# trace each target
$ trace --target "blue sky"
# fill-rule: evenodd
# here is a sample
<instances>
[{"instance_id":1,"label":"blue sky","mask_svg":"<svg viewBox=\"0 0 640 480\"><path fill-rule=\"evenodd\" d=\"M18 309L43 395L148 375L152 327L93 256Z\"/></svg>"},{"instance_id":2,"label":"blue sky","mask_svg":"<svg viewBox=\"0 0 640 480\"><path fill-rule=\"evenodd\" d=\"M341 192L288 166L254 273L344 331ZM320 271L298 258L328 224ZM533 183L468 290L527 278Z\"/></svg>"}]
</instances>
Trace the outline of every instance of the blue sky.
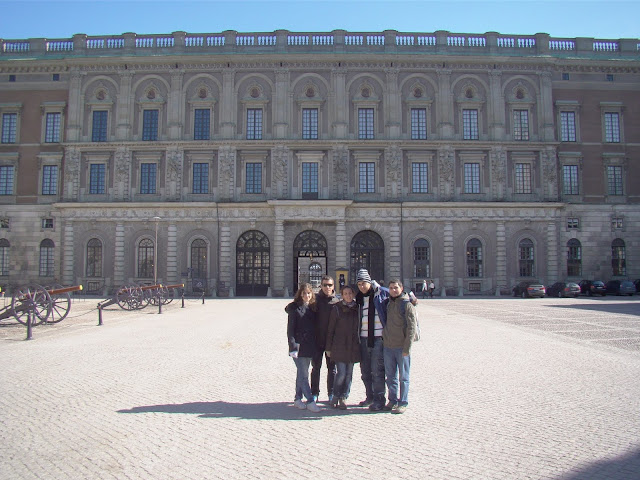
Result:
<instances>
[{"instance_id":1,"label":"blue sky","mask_svg":"<svg viewBox=\"0 0 640 480\"><path fill-rule=\"evenodd\" d=\"M134 0L124 1L94 0L46 1L28 0L10 1L0 0L0 38L9 39L38 38L69 38L77 32L92 35L119 35L125 32L145 34L185 31L191 33L215 33L230 29L242 32L270 32L279 29L301 32L323 32L340 29L356 32L377 32L390 29L406 32L433 32L437 30L448 30L454 33L484 33L488 31L525 35L543 32L559 38L592 37L600 39L640 38L640 1L577 0L551 1L517 0L486 1L476 0L450 0L446 1L416 0L383 1L379 0L315 0L275 1L271 0L197 1Z\"/></svg>"}]
</instances>

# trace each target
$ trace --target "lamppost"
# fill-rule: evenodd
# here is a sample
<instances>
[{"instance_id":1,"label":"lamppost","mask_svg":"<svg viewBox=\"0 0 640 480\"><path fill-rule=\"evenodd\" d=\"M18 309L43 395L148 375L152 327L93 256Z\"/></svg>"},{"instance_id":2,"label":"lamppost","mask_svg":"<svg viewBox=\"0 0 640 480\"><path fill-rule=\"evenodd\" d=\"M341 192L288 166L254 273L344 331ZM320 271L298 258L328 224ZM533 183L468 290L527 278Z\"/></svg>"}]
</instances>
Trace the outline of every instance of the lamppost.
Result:
<instances>
[{"instance_id":1,"label":"lamppost","mask_svg":"<svg viewBox=\"0 0 640 480\"><path fill-rule=\"evenodd\" d=\"M158 247L158 223L161 219L160 217L156 216L152 218L155 222L155 233L154 256L154 285L157 285L157 269Z\"/></svg>"}]
</instances>

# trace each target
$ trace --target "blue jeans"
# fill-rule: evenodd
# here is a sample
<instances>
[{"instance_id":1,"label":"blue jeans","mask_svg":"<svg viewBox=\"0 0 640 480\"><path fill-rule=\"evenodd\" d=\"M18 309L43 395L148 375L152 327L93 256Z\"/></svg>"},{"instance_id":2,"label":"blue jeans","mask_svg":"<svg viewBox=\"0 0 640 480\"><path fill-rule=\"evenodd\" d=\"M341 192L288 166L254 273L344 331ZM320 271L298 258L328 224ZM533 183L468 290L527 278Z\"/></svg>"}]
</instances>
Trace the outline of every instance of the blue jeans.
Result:
<instances>
[{"instance_id":1,"label":"blue jeans","mask_svg":"<svg viewBox=\"0 0 640 480\"><path fill-rule=\"evenodd\" d=\"M305 397L309 402L313 401L309 380L309 369L311 362L311 357L300 357L296 358L292 358L297 368L296 385L295 400L299 400Z\"/></svg>"},{"instance_id":2,"label":"blue jeans","mask_svg":"<svg viewBox=\"0 0 640 480\"><path fill-rule=\"evenodd\" d=\"M383 352L383 344L382 337L376 337L373 348L367 347L367 337L360 337L361 363L360 362L361 373L361 377L366 390L366 397L379 405L384 405L385 401L385 368Z\"/></svg>"},{"instance_id":3,"label":"blue jeans","mask_svg":"<svg viewBox=\"0 0 640 480\"><path fill-rule=\"evenodd\" d=\"M386 377L386 381L389 393L389 401L401 405L408 405L408 395L410 379L410 356L403 356L403 348L388 348L384 347L384 360ZM400 387L400 395L398 398L398 384Z\"/></svg>"},{"instance_id":4,"label":"blue jeans","mask_svg":"<svg viewBox=\"0 0 640 480\"><path fill-rule=\"evenodd\" d=\"M353 363L336 362L337 372L334 381L333 389L335 397L345 399L349 397L350 390L352 382L352 376L354 365Z\"/></svg>"}]
</instances>

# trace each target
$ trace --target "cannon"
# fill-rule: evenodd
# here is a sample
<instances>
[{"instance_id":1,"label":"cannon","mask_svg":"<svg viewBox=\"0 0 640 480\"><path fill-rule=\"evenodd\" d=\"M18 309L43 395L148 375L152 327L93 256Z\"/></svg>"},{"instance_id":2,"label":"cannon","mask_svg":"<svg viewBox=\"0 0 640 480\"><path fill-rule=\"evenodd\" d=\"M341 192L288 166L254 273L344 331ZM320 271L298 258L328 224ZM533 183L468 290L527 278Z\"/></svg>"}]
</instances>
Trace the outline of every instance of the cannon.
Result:
<instances>
[{"instance_id":1,"label":"cannon","mask_svg":"<svg viewBox=\"0 0 640 480\"><path fill-rule=\"evenodd\" d=\"M172 302L175 297L175 289L184 288L184 284L165 285L161 285L160 288L153 290L148 290L146 291L149 298L149 303L155 306L161 305L166 305Z\"/></svg>"},{"instance_id":2,"label":"cannon","mask_svg":"<svg viewBox=\"0 0 640 480\"><path fill-rule=\"evenodd\" d=\"M155 290L162 288L162 284L157 284L155 285L126 285L118 288L113 296L110 298L98 303L98 308L101 309L117 303L123 310L137 310L143 308L149 304L152 294L148 294L144 292Z\"/></svg>"},{"instance_id":3,"label":"cannon","mask_svg":"<svg viewBox=\"0 0 640 480\"><path fill-rule=\"evenodd\" d=\"M0 320L6 319L12 317L22 324L27 324L28 315L32 314L31 325L37 325L43 323L57 323L66 318L70 310L71 302L69 293L72 292L82 290L82 285L76 286L64 287L57 285L53 287L44 287L33 283L32 285L22 286L16 289L13 293L11 303L6 307L0 310Z\"/></svg>"}]
</instances>

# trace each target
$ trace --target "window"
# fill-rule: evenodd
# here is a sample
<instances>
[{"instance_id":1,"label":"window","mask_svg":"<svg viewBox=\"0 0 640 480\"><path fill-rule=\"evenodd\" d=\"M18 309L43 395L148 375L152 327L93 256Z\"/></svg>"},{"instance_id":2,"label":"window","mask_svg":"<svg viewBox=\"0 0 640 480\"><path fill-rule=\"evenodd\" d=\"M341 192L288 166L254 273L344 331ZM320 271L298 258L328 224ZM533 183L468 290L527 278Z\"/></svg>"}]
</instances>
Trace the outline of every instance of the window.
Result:
<instances>
[{"instance_id":1,"label":"window","mask_svg":"<svg viewBox=\"0 0 640 480\"><path fill-rule=\"evenodd\" d=\"M13 195L14 173L14 166L0 166L0 195Z\"/></svg>"},{"instance_id":2,"label":"window","mask_svg":"<svg viewBox=\"0 0 640 480\"><path fill-rule=\"evenodd\" d=\"M411 140L423 140L427 139L426 114L426 108L411 108Z\"/></svg>"},{"instance_id":3,"label":"window","mask_svg":"<svg viewBox=\"0 0 640 480\"><path fill-rule=\"evenodd\" d=\"M93 238L87 243L86 264L86 277L102 277L102 243L98 238Z\"/></svg>"},{"instance_id":4,"label":"window","mask_svg":"<svg viewBox=\"0 0 640 480\"><path fill-rule=\"evenodd\" d=\"M194 140L210 140L210 109L195 109L194 114Z\"/></svg>"},{"instance_id":5,"label":"window","mask_svg":"<svg viewBox=\"0 0 640 480\"><path fill-rule=\"evenodd\" d=\"M567 229L579 229L580 227L580 222L579 218L575 217L571 217L567 218Z\"/></svg>"},{"instance_id":6,"label":"window","mask_svg":"<svg viewBox=\"0 0 640 480\"><path fill-rule=\"evenodd\" d=\"M468 140L478 140L479 136L478 131L478 109L463 109L463 139Z\"/></svg>"},{"instance_id":7,"label":"window","mask_svg":"<svg viewBox=\"0 0 640 480\"><path fill-rule=\"evenodd\" d=\"M610 112L604 114L605 132L605 142L610 143L620 143L620 128L619 113L608 113Z\"/></svg>"},{"instance_id":8,"label":"window","mask_svg":"<svg viewBox=\"0 0 640 480\"><path fill-rule=\"evenodd\" d=\"M42 195L57 195L58 165L44 165L42 172Z\"/></svg>"},{"instance_id":9,"label":"window","mask_svg":"<svg viewBox=\"0 0 640 480\"><path fill-rule=\"evenodd\" d=\"M4 144L9 144L16 143L17 123L17 113L3 113L2 118L2 131L1 142Z\"/></svg>"},{"instance_id":10,"label":"window","mask_svg":"<svg viewBox=\"0 0 640 480\"><path fill-rule=\"evenodd\" d=\"M251 194L258 194L262 193L262 163L246 163L246 193Z\"/></svg>"},{"instance_id":11,"label":"window","mask_svg":"<svg viewBox=\"0 0 640 480\"><path fill-rule=\"evenodd\" d=\"M193 181L192 194L205 194L209 193L209 163L193 163Z\"/></svg>"},{"instance_id":12,"label":"window","mask_svg":"<svg viewBox=\"0 0 640 480\"><path fill-rule=\"evenodd\" d=\"M318 108L302 108L302 115L303 139L318 139Z\"/></svg>"},{"instance_id":13,"label":"window","mask_svg":"<svg viewBox=\"0 0 640 480\"><path fill-rule=\"evenodd\" d=\"M471 239L467 244L466 252L467 268L467 277L483 277L483 268L482 243L477 239Z\"/></svg>"},{"instance_id":14,"label":"window","mask_svg":"<svg viewBox=\"0 0 640 480\"><path fill-rule=\"evenodd\" d=\"M563 195L579 195L578 169L578 165L563 165Z\"/></svg>"},{"instance_id":15,"label":"window","mask_svg":"<svg viewBox=\"0 0 640 480\"><path fill-rule=\"evenodd\" d=\"M567 244L567 276L574 277L581 276L582 272L581 269L582 265L581 250L581 244L579 240L575 239L570 239Z\"/></svg>"},{"instance_id":16,"label":"window","mask_svg":"<svg viewBox=\"0 0 640 480\"><path fill-rule=\"evenodd\" d=\"M613 241L611 245L611 256L612 272L613 276L626 276L626 253L625 242L621 239L618 238Z\"/></svg>"},{"instance_id":17,"label":"window","mask_svg":"<svg viewBox=\"0 0 640 480\"><path fill-rule=\"evenodd\" d=\"M0 229L9 229L10 227L10 222L9 218L0 218Z\"/></svg>"},{"instance_id":18,"label":"window","mask_svg":"<svg viewBox=\"0 0 640 480\"><path fill-rule=\"evenodd\" d=\"M515 165L515 194L532 194L532 188L531 164L527 163L519 163Z\"/></svg>"},{"instance_id":19,"label":"window","mask_svg":"<svg viewBox=\"0 0 640 480\"><path fill-rule=\"evenodd\" d=\"M247 127L246 138L249 140L261 140L262 138L263 109L247 109Z\"/></svg>"},{"instance_id":20,"label":"window","mask_svg":"<svg viewBox=\"0 0 640 480\"><path fill-rule=\"evenodd\" d=\"M561 124L561 142L576 142L576 117L575 112L560 112Z\"/></svg>"},{"instance_id":21,"label":"window","mask_svg":"<svg viewBox=\"0 0 640 480\"><path fill-rule=\"evenodd\" d=\"M55 73L53 74L52 75L52 81L59 81L60 79L60 74Z\"/></svg>"},{"instance_id":22,"label":"window","mask_svg":"<svg viewBox=\"0 0 640 480\"><path fill-rule=\"evenodd\" d=\"M612 229L623 229L624 224L623 219L623 217L613 217L612 220Z\"/></svg>"},{"instance_id":23,"label":"window","mask_svg":"<svg viewBox=\"0 0 640 480\"><path fill-rule=\"evenodd\" d=\"M142 141L154 141L158 140L158 128L159 110L143 110L143 130Z\"/></svg>"},{"instance_id":24,"label":"window","mask_svg":"<svg viewBox=\"0 0 640 480\"><path fill-rule=\"evenodd\" d=\"M521 141L529 141L529 131L528 110L513 110L513 136L514 140Z\"/></svg>"},{"instance_id":25,"label":"window","mask_svg":"<svg viewBox=\"0 0 640 480\"><path fill-rule=\"evenodd\" d=\"M93 112L92 127L92 142L107 142L108 111L104 110L97 110Z\"/></svg>"},{"instance_id":26,"label":"window","mask_svg":"<svg viewBox=\"0 0 640 480\"><path fill-rule=\"evenodd\" d=\"M154 278L154 262L155 246L153 241L149 239L144 239L139 242L138 249L138 278Z\"/></svg>"},{"instance_id":27,"label":"window","mask_svg":"<svg viewBox=\"0 0 640 480\"><path fill-rule=\"evenodd\" d=\"M0 276L5 276L9 275L9 258L10 242L5 239L0 239Z\"/></svg>"},{"instance_id":28,"label":"window","mask_svg":"<svg viewBox=\"0 0 640 480\"><path fill-rule=\"evenodd\" d=\"M105 180L106 164L90 164L89 193L92 194L105 194Z\"/></svg>"},{"instance_id":29,"label":"window","mask_svg":"<svg viewBox=\"0 0 640 480\"><path fill-rule=\"evenodd\" d=\"M42 229L53 229L54 227L54 222L53 218L43 218L41 223Z\"/></svg>"},{"instance_id":30,"label":"window","mask_svg":"<svg viewBox=\"0 0 640 480\"><path fill-rule=\"evenodd\" d=\"M192 279L198 279L202 280L207 278L208 265L207 256L207 243L202 239L195 239L191 245L191 273Z\"/></svg>"},{"instance_id":31,"label":"window","mask_svg":"<svg viewBox=\"0 0 640 480\"><path fill-rule=\"evenodd\" d=\"M431 276L430 267L430 243L425 239L419 239L414 242L414 278L425 278Z\"/></svg>"},{"instance_id":32,"label":"window","mask_svg":"<svg viewBox=\"0 0 640 480\"><path fill-rule=\"evenodd\" d=\"M142 163L140 166L141 179L140 182L140 194L156 194L156 178L157 164L153 163Z\"/></svg>"},{"instance_id":33,"label":"window","mask_svg":"<svg viewBox=\"0 0 640 480\"><path fill-rule=\"evenodd\" d=\"M519 277L531 277L535 276L534 261L534 244L532 240L527 238L520 241L518 247L519 273Z\"/></svg>"},{"instance_id":34,"label":"window","mask_svg":"<svg viewBox=\"0 0 640 480\"><path fill-rule=\"evenodd\" d=\"M475 194L480 193L480 163L464 163L464 193L470 193Z\"/></svg>"},{"instance_id":35,"label":"window","mask_svg":"<svg viewBox=\"0 0 640 480\"><path fill-rule=\"evenodd\" d=\"M60 142L61 113L59 112L46 113L45 136L45 143L55 143Z\"/></svg>"},{"instance_id":36,"label":"window","mask_svg":"<svg viewBox=\"0 0 640 480\"><path fill-rule=\"evenodd\" d=\"M358 139L374 139L374 108L358 108Z\"/></svg>"},{"instance_id":37,"label":"window","mask_svg":"<svg viewBox=\"0 0 640 480\"><path fill-rule=\"evenodd\" d=\"M39 272L40 277L49 277L54 276L54 253L55 245L53 241L49 239L44 239L40 244Z\"/></svg>"},{"instance_id":38,"label":"window","mask_svg":"<svg viewBox=\"0 0 640 480\"><path fill-rule=\"evenodd\" d=\"M303 162L302 165L302 198L318 198L318 163L314 162Z\"/></svg>"},{"instance_id":39,"label":"window","mask_svg":"<svg viewBox=\"0 0 640 480\"><path fill-rule=\"evenodd\" d=\"M568 73L562 73L562 80L566 81L569 80L570 80L570 74Z\"/></svg>"},{"instance_id":40,"label":"window","mask_svg":"<svg viewBox=\"0 0 640 480\"><path fill-rule=\"evenodd\" d=\"M412 193L428 193L428 163L424 162L413 162L412 165Z\"/></svg>"},{"instance_id":41,"label":"window","mask_svg":"<svg viewBox=\"0 0 640 480\"><path fill-rule=\"evenodd\" d=\"M359 162L359 193L375 193L375 162Z\"/></svg>"},{"instance_id":42,"label":"window","mask_svg":"<svg viewBox=\"0 0 640 480\"><path fill-rule=\"evenodd\" d=\"M606 80L610 82L613 82L614 80L614 75L612 74L607 74L606 76Z\"/></svg>"},{"instance_id":43,"label":"window","mask_svg":"<svg viewBox=\"0 0 640 480\"><path fill-rule=\"evenodd\" d=\"M623 195L623 191L622 166L607 166L607 173L608 195Z\"/></svg>"},{"instance_id":44,"label":"window","mask_svg":"<svg viewBox=\"0 0 640 480\"><path fill-rule=\"evenodd\" d=\"M10 74L9 77L9 82L16 82L16 75Z\"/></svg>"}]
</instances>

